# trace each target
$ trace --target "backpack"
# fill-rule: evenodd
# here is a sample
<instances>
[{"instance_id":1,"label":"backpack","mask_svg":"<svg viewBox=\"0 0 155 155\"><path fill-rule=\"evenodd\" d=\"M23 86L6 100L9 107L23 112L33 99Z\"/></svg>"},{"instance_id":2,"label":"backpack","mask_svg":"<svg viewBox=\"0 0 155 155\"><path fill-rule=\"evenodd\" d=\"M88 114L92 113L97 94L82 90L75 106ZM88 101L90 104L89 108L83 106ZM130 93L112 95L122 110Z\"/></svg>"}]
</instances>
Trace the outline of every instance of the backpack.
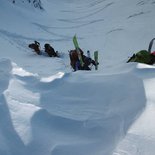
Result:
<instances>
[{"instance_id":1,"label":"backpack","mask_svg":"<svg viewBox=\"0 0 155 155\"><path fill-rule=\"evenodd\" d=\"M45 51L49 56L50 57L57 57L57 54L54 49L50 44L47 43L43 46L45 47Z\"/></svg>"},{"instance_id":2,"label":"backpack","mask_svg":"<svg viewBox=\"0 0 155 155\"><path fill-rule=\"evenodd\" d=\"M152 64L152 60L151 62L152 58L152 56L149 52L145 50L142 50L140 51L135 54L134 53L132 57L130 57L130 58L127 62L127 63L130 62L136 62L148 64Z\"/></svg>"},{"instance_id":3,"label":"backpack","mask_svg":"<svg viewBox=\"0 0 155 155\"><path fill-rule=\"evenodd\" d=\"M74 71L78 70L80 64L78 63L79 61L78 56L78 52L77 54L76 50L70 50L69 53L70 63L71 67L75 70Z\"/></svg>"},{"instance_id":4,"label":"backpack","mask_svg":"<svg viewBox=\"0 0 155 155\"><path fill-rule=\"evenodd\" d=\"M128 62L127 60L127 64L129 62L136 62L143 63L151 65L155 63L155 56L154 51L152 54L151 52L154 40L155 40L155 38L154 38L150 41L149 45L148 50L142 50L136 53L137 54L133 54L133 56L129 58Z\"/></svg>"}]
</instances>

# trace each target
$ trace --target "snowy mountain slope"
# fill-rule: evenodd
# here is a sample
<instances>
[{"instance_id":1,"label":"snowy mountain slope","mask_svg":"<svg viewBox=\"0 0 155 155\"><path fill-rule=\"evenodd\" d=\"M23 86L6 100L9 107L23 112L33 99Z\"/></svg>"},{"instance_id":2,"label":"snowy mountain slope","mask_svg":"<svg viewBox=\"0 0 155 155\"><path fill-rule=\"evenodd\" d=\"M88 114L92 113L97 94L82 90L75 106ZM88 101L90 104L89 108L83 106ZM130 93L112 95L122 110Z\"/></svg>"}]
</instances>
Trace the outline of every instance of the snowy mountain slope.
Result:
<instances>
[{"instance_id":1,"label":"snowy mountain slope","mask_svg":"<svg viewBox=\"0 0 155 155\"><path fill-rule=\"evenodd\" d=\"M0 121L1 125L0 130L0 155L24 155L28 154L39 155L120 155L128 154L141 155L154 155L155 127L153 124L154 108L154 66L150 66L142 64L126 64L127 59L132 53L142 49L147 49L149 41L154 37L154 0L145 1L138 0L134 1L120 0L93 0L77 1L65 0L61 1L51 0L42 0L43 10L39 10L28 5L13 4L8 1L1 0L0 11L0 43L1 41L0 52L1 58L6 58L0 60L0 80L1 86L0 111L1 117ZM80 46L85 52L88 48L92 53L96 48L99 52L99 70L95 71L93 68L91 72L80 71L78 72L72 72L69 63L68 50L73 49L72 36L77 33ZM50 58L44 55L39 56L34 53L28 48L28 44L34 41L35 40L40 41L42 50L46 42L52 44L55 49L64 53L63 58Z\"/></svg>"},{"instance_id":2,"label":"snowy mountain slope","mask_svg":"<svg viewBox=\"0 0 155 155\"><path fill-rule=\"evenodd\" d=\"M8 2L3 2L3 5L1 7L1 19L3 19L0 30L3 37L9 37L18 46L22 48L26 48L28 44L34 40L40 41L42 47L47 42L51 43L58 51L67 52L68 50L73 48L72 39L73 34L77 34L81 48L85 51L89 49L91 51L100 50L100 59L105 61L100 61L101 68L107 65L112 65L117 64L123 61L124 63L127 59L127 56L129 56L134 52L143 49L147 49L149 42L154 36L154 31L153 27L155 22L153 17L154 15L154 1L147 1L142 3L141 1L123 1L119 0L115 1L109 0L111 1L80 1L78 2L74 1L74 3L69 1L44 1L44 5L45 11L39 11L35 9L27 10L11 4L4 4ZM25 50L29 52L29 49ZM29 29L31 26L31 30Z\"/></svg>"}]
</instances>

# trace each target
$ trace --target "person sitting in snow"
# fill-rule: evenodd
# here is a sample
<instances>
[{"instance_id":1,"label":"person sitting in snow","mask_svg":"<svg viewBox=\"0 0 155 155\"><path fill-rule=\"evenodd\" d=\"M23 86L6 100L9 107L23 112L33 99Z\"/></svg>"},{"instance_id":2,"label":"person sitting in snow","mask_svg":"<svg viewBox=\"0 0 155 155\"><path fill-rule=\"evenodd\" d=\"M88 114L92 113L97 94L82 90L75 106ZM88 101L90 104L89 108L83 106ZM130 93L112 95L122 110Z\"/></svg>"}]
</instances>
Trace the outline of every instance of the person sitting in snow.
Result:
<instances>
[{"instance_id":1,"label":"person sitting in snow","mask_svg":"<svg viewBox=\"0 0 155 155\"><path fill-rule=\"evenodd\" d=\"M36 52L39 56L41 54L40 45L40 43L36 41L33 41L35 42L30 44L27 46L35 51L33 52Z\"/></svg>"},{"instance_id":2,"label":"person sitting in snow","mask_svg":"<svg viewBox=\"0 0 155 155\"><path fill-rule=\"evenodd\" d=\"M57 50L56 53L54 49L51 45L47 43L43 46L45 47L45 51L49 56L50 57L59 57L58 52Z\"/></svg>"},{"instance_id":3,"label":"person sitting in snow","mask_svg":"<svg viewBox=\"0 0 155 155\"><path fill-rule=\"evenodd\" d=\"M95 66L99 64L96 64L94 60L93 60L89 57L85 56L83 51L79 48L81 55L83 63L84 63L83 66L81 66L80 61L78 57L78 52L75 50L77 49L69 51L70 63L70 64L74 70L74 71L79 70L91 70L91 68L89 67L91 64Z\"/></svg>"},{"instance_id":4,"label":"person sitting in snow","mask_svg":"<svg viewBox=\"0 0 155 155\"><path fill-rule=\"evenodd\" d=\"M151 65L155 64L155 51L151 52L152 47L153 45L153 43L155 39L154 37L150 42L149 45L148 50L142 50L138 52L133 54L129 59L127 62L127 63L130 62L137 62Z\"/></svg>"}]
</instances>

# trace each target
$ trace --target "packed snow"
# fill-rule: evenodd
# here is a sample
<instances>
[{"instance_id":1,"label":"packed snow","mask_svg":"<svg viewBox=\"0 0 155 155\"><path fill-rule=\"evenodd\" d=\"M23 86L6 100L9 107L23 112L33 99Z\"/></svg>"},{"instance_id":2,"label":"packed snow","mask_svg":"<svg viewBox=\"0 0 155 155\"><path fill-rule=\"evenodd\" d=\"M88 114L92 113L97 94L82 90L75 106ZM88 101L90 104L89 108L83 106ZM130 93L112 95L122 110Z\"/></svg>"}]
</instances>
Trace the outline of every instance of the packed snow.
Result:
<instances>
[{"instance_id":1,"label":"packed snow","mask_svg":"<svg viewBox=\"0 0 155 155\"><path fill-rule=\"evenodd\" d=\"M0 155L155 155L155 125L154 121L155 115L155 66L137 63L126 63L129 57L134 53L147 48L150 40L155 37L155 17L155 0L77 0L64 0L60 1L56 0L42 0L41 2L43 9L36 8L25 0L13 2L10 0L1 0L0 5L0 102ZM70 65L68 50L74 49L72 38L76 34L81 48L85 51L90 50L92 59L94 50L99 50L99 68L97 71L93 66L91 71L78 71L74 72ZM49 43L62 54L60 58L48 57L44 52L44 43ZM28 44L32 43L36 40L41 43L42 55L37 55L32 49L28 48Z\"/></svg>"}]
</instances>

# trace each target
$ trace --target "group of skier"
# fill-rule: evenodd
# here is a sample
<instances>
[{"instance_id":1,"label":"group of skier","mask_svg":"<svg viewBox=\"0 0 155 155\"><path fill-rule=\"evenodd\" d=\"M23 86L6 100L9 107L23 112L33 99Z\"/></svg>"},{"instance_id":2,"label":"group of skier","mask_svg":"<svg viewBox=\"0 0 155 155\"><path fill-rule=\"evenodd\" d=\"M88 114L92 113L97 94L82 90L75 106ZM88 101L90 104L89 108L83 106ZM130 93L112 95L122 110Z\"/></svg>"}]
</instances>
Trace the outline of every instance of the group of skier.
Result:
<instances>
[{"instance_id":1,"label":"group of skier","mask_svg":"<svg viewBox=\"0 0 155 155\"><path fill-rule=\"evenodd\" d=\"M44 46L44 50L45 48L44 52L48 54L49 57L59 57L58 51L53 50L55 49L49 44L47 42ZM29 44L28 47L32 49L33 49L33 51L37 53L39 55L43 54L42 53L41 49L40 48L40 43L38 41L34 41L34 43Z\"/></svg>"},{"instance_id":2,"label":"group of skier","mask_svg":"<svg viewBox=\"0 0 155 155\"><path fill-rule=\"evenodd\" d=\"M81 70L91 70L91 66L94 65L96 70L97 70L98 64L99 66L98 59L98 53L96 50L96 54L94 51L94 61L90 56L90 54L88 50L87 52L87 56L86 56L79 46L77 40L76 36L74 36L73 39L73 41L75 48L74 50L70 50L69 52L70 64L74 71ZM155 63L155 51L153 52L151 52L151 51L155 38L154 38L150 41L148 50L142 50L138 52L133 54L129 59L127 62L136 62L143 63L147 64L152 65ZM54 50L54 49L50 44L46 43L44 46L44 52L48 54L49 57L60 57L60 56L59 52ZM43 54L42 53L42 51L40 49L40 43L36 41L34 41L34 43L28 45L29 47L30 48L31 48L39 55Z\"/></svg>"},{"instance_id":3,"label":"group of skier","mask_svg":"<svg viewBox=\"0 0 155 155\"><path fill-rule=\"evenodd\" d=\"M91 65L98 66L99 63L88 56L84 55L84 53L79 47L78 49L70 50L69 52L70 64L74 71L81 70L91 70ZM60 53L59 52L54 50L54 48L49 44L47 42L44 46L44 52L48 54L49 57L60 57ZM39 55L42 55L43 53L43 52L40 47L40 43L38 41L34 41L34 43L29 44L28 47L30 48Z\"/></svg>"}]
</instances>

